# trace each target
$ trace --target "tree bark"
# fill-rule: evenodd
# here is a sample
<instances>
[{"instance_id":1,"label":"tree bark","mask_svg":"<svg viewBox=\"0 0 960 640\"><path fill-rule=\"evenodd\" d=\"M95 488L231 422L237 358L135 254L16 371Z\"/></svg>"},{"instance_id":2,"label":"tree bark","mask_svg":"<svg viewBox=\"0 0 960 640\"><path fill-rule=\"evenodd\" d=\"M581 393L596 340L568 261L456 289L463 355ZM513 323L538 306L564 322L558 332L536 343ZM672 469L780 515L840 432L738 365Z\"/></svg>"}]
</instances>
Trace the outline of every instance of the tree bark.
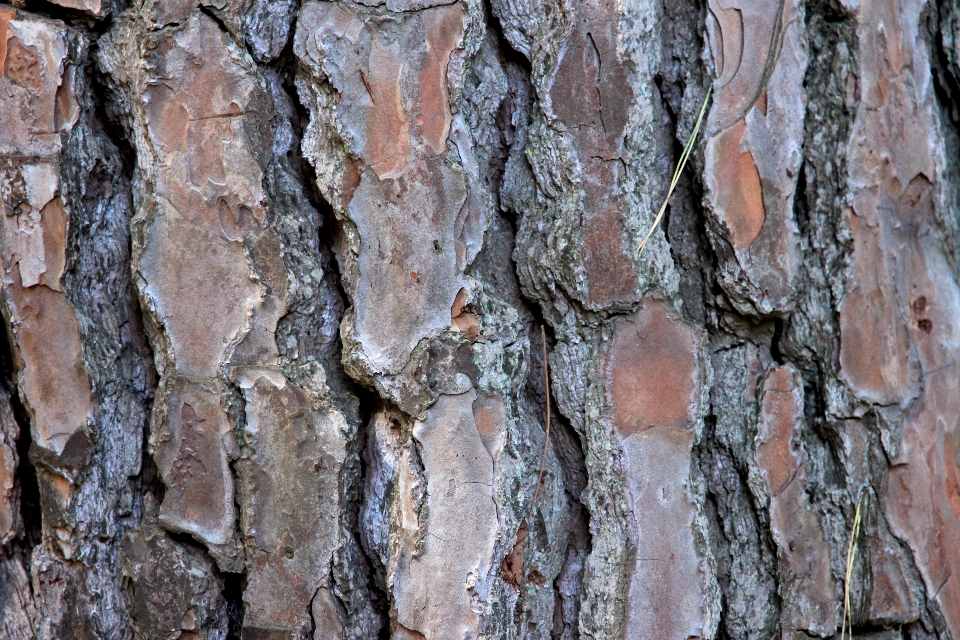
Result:
<instances>
[{"instance_id":1,"label":"tree bark","mask_svg":"<svg viewBox=\"0 0 960 640\"><path fill-rule=\"evenodd\" d=\"M0 391L0 638L299 639L754 639L852 636L880 640L960 637L960 5L954 0L709 0L690 2L579 0L24 0L0 7L0 304L5 325ZM707 116L661 225L639 253L705 99Z\"/></svg>"}]
</instances>

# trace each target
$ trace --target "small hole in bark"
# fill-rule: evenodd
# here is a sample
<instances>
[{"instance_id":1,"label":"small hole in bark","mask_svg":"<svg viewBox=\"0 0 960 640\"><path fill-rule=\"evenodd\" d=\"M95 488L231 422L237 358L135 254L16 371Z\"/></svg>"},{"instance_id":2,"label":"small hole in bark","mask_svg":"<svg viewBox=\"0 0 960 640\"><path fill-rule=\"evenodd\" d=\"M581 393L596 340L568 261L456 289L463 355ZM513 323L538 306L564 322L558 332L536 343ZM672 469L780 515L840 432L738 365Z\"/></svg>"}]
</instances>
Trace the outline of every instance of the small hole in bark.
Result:
<instances>
[{"instance_id":1,"label":"small hole in bark","mask_svg":"<svg viewBox=\"0 0 960 640\"><path fill-rule=\"evenodd\" d=\"M922 319L917 322L918 328L922 331L927 334L931 333L933 328L933 324L931 320L927 319Z\"/></svg>"},{"instance_id":2,"label":"small hole in bark","mask_svg":"<svg viewBox=\"0 0 960 640\"><path fill-rule=\"evenodd\" d=\"M918 314L922 313L926 310L927 304L927 300L925 296L921 296L914 300L911 306L914 312Z\"/></svg>"}]
</instances>

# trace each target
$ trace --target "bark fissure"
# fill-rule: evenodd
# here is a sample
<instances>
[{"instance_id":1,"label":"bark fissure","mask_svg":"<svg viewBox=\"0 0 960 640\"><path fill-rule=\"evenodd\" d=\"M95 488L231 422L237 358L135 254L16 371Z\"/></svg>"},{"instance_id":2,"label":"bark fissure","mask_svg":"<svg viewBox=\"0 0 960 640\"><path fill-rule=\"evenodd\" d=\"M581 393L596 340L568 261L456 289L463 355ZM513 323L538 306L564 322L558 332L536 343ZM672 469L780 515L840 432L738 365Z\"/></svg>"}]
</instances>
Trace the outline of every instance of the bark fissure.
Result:
<instances>
[{"instance_id":1,"label":"bark fissure","mask_svg":"<svg viewBox=\"0 0 960 640\"><path fill-rule=\"evenodd\" d=\"M364 500L362 481L367 475L370 462L366 458L369 425L380 403L377 396L347 375L342 364L343 343L338 334L330 347L326 361L328 368L332 370L331 382L344 392L357 398L357 436L350 445L357 465L347 471L352 485L347 490L350 496L343 513L357 553L355 557L344 557L343 562L359 562L361 573L365 578L372 606L378 618L378 626L370 630L380 637L389 637L387 588L378 578L378 573L374 570L375 556L368 551L363 543L363 524L360 514ZM317 177L313 167L301 154L290 157L306 186L305 195L319 214L318 241L324 260L326 278L339 300L349 300L343 285L339 261L335 257L337 238L344 233L332 207L317 187ZM290 38L274 64L282 71L283 87L297 115L293 121L294 141L292 149L300 149L309 111L301 100L294 81L297 62L293 50L293 34L297 25L294 19L290 32ZM331 573L331 584L337 585L336 573ZM340 599L341 607L347 608Z\"/></svg>"},{"instance_id":2,"label":"bark fissure","mask_svg":"<svg viewBox=\"0 0 960 640\"><path fill-rule=\"evenodd\" d=\"M18 535L14 540L14 544L22 547L22 552L25 557L29 557L34 547L40 543L42 531L42 514L37 473L29 454L32 441L30 418L16 391L15 376L16 370L13 363L13 356L6 329L0 335L0 378L4 392L8 396L11 409L19 434L15 443L17 462L15 478L15 494L18 505L20 524Z\"/></svg>"},{"instance_id":3,"label":"bark fissure","mask_svg":"<svg viewBox=\"0 0 960 640\"><path fill-rule=\"evenodd\" d=\"M227 627L226 640L241 640L243 625L243 596L245 576L241 573L224 573L222 594L226 604Z\"/></svg>"}]
</instances>

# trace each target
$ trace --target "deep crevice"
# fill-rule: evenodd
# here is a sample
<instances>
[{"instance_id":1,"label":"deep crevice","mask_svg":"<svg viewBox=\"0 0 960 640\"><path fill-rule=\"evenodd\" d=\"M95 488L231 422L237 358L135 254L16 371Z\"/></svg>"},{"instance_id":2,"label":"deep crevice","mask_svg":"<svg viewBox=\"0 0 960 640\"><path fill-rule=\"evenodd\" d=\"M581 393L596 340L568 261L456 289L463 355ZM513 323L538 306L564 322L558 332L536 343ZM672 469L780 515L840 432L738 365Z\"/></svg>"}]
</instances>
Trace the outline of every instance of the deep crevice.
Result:
<instances>
[{"instance_id":1,"label":"deep crevice","mask_svg":"<svg viewBox=\"0 0 960 640\"><path fill-rule=\"evenodd\" d=\"M135 494L136 505L134 516L142 516L143 500L147 493L151 493L159 505L163 500L165 489L157 468L149 449L151 418L157 383L160 377L156 367L153 347L146 333L144 313L136 287L130 274L132 251L132 239L129 232L130 220L127 220L126 253L123 273L129 278L126 292L131 303L128 309L129 315L120 332L140 339L123 344L124 352L132 351L140 353L119 357L136 358L146 370L138 384L129 379L124 381L129 390L143 403L145 418L142 427L140 475L137 479L139 486ZM100 132L106 137L116 153L116 158L109 169L114 169L118 163L129 198L129 212L134 216L133 191L137 159L135 150L120 115L116 110L116 100L112 95L113 91L96 62L99 46L97 38L91 35L84 70L90 89L90 96L94 107L93 118ZM99 25L98 36L106 32L113 24L112 13ZM97 167L106 168L101 162ZM110 180L105 178L104 183L109 184Z\"/></svg>"},{"instance_id":2,"label":"deep crevice","mask_svg":"<svg viewBox=\"0 0 960 640\"><path fill-rule=\"evenodd\" d=\"M784 320L780 318L774 318L774 333L771 341L770 352L771 356L775 362L779 365L785 364L785 357L780 348L780 342L782 338L784 329Z\"/></svg>"},{"instance_id":3,"label":"deep crevice","mask_svg":"<svg viewBox=\"0 0 960 640\"><path fill-rule=\"evenodd\" d=\"M954 42L954 51L949 50L947 30L952 28L949 38L960 38L960 7L955 3L939 0L935 6L928 4L921 19L921 28L926 27L925 40L930 51L932 84L940 112L941 128L946 149L943 185L948 192L954 213L960 209L960 159L960 87L960 42ZM945 230L945 240L953 234L954 242L943 241L952 264L955 276L960 278L960 222L955 216L952 222L953 228Z\"/></svg>"},{"instance_id":4,"label":"deep crevice","mask_svg":"<svg viewBox=\"0 0 960 640\"><path fill-rule=\"evenodd\" d=\"M522 53L515 49L506 37L502 24L498 15L493 10L492 4L490 0L483 0L483 6L488 30L493 33L496 38L498 46L497 50L502 62L507 62L516 65L525 71L528 77L532 74L532 66L529 60Z\"/></svg>"},{"instance_id":5,"label":"deep crevice","mask_svg":"<svg viewBox=\"0 0 960 640\"><path fill-rule=\"evenodd\" d=\"M97 17L83 10L62 6L46 0L28 0L23 7L18 7L22 10L38 16L61 21L73 27L83 30L93 30L111 19L112 12L108 11L105 16Z\"/></svg>"},{"instance_id":6,"label":"deep crevice","mask_svg":"<svg viewBox=\"0 0 960 640\"><path fill-rule=\"evenodd\" d=\"M241 640L244 615L243 596L246 585L246 575L242 573L221 573L223 580L223 585L222 595L226 604L226 611L228 626L226 640Z\"/></svg>"},{"instance_id":7,"label":"deep crevice","mask_svg":"<svg viewBox=\"0 0 960 640\"><path fill-rule=\"evenodd\" d=\"M42 541L42 515L39 486L37 472L29 454L32 443L31 419L27 410L21 401L14 381L16 373L13 362L13 353L8 329L4 326L0 331L0 384L9 396L12 411L19 430L16 446L18 460L15 478L20 491L19 511L22 527L21 537L16 542L24 548L26 561L25 566L30 569L29 558L33 548Z\"/></svg>"},{"instance_id":8,"label":"deep crevice","mask_svg":"<svg viewBox=\"0 0 960 640\"><path fill-rule=\"evenodd\" d=\"M19 536L10 545L23 547L25 560L24 566L30 571L30 552L41 541L42 529L42 514L38 479L36 469L29 456L32 440L31 420L28 411L21 401L16 384L16 369L8 319L5 314L0 323L0 387L9 398L12 412L18 431L15 448L18 459L14 477L15 491L19 488L19 513L22 529Z\"/></svg>"},{"instance_id":9,"label":"deep crevice","mask_svg":"<svg viewBox=\"0 0 960 640\"><path fill-rule=\"evenodd\" d=\"M239 47L249 54L250 53L243 42L238 42L232 32L227 27L223 19L219 16L208 6L202 3L198 3L195 10L198 11L215 22L222 34L232 41ZM166 26L174 26L172 25L163 25Z\"/></svg>"},{"instance_id":10,"label":"deep crevice","mask_svg":"<svg viewBox=\"0 0 960 640\"><path fill-rule=\"evenodd\" d=\"M389 640L390 635L389 622L390 600L387 584L380 579L381 572L377 569L380 564L379 558L364 545L362 531L363 524L361 514L367 498L364 491L369 462L366 455L373 416L381 403L375 393L350 380L344 372L344 377L349 381L359 402L358 411L358 431L355 445L357 449L357 469L347 471L356 481L355 492L343 514L357 554L355 561L360 564L360 573L365 577L371 605L380 622L378 638L382 640ZM342 607L346 610L346 605L340 597L341 588L336 581L335 572L333 594L340 599Z\"/></svg>"},{"instance_id":11,"label":"deep crevice","mask_svg":"<svg viewBox=\"0 0 960 640\"><path fill-rule=\"evenodd\" d=\"M530 365L523 398L545 424L546 400L548 396L553 410L551 423L552 435L549 445L559 463L563 487L570 511L566 539L557 543L566 544L561 570L553 582L554 614L551 636L554 640L575 640L579 638L579 618L585 563L592 550L589 512L580 499L588 480L583 437L559 411L551 388L545 388L543 351L545 345L548 354L556 348L557 340L554 327L547 321L540 301L524 295L514 257L520 214L500 202L507 162L518 143L526 144L526 135L519 135L529 124L536 97L531 81L532 69L530 61L513 47L507 39L498 17L488 0L484 2L488 31L495 39L500 63L508 76L507 91L495 116L500 134L500 147L492 158L487 184L500 208L500 219L510 226L509 234L510 242L505 262L493 246L492 232L488 232L484 248L469 271L484 281L491 280L496 284L500 278L509 278L509 288L515 292L510 302L530 319L527 338L530 346ZM527 540L546 539L541 527L533 527L537 532ZM541 344L540 328L543 328L546 345ZM496 263L495 268L483 263L489 259ZM518 113L526 122L514 122Z\"/></svg>"},{"instance_id":12,"label":"deep crevice","mask_svg":"<svg viewBox=\"0 0 960 640\"><path fill-rule=\"evenodd\" d=\"M355 414L347 419L356 421L357 429L356 439L350 444L352 453L348 452L348 462L343 474L350 479L346 490L348 502L341 514L345 526L352 538L353 553L344 549L345 557L341 560L350 560L347 556L353 555L354 568L365 578L371 606L380 621L379 638L389 638L389 598L386 585L381 584L374 569L378 560L363 546L361 531L361 511L365 498L363 490L368 464L365 454L371 420L381 403L376 393L362 386L347 375L341 363L343 344L338 330L335 342L326 360L328 371L328 384L344 397L356 397ZM301 100L295 83L298 63L293 51L293 40L296 28L296 18L290 28L290 37L280 55L270 64L278 74L281 87L286 94L295 116L291 122L294 140L289 151L288 160L295 173L301 178L304 196L319 216L315 223L317 231L317 239L327 283L335 293L341 306L338 314L341 319L350 300L343 285L339 262L335 253L338 234L342 233L341 225L332 207L319 190L315 169L301 151L303 136L310 119L310 112ZM337 570L332 575L331 592L340 602L343 611L349 611L343 588L336 580Z\"/></svg>"}]
</instances>

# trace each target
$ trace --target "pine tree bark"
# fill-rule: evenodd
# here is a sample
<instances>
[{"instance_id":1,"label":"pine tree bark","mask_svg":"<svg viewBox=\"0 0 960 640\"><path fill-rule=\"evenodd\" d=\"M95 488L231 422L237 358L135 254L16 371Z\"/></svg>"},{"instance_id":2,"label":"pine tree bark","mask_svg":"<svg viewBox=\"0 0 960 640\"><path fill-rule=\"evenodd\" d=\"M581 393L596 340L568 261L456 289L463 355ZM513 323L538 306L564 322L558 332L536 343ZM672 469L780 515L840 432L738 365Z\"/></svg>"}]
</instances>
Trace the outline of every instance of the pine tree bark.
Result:
<instances>
[{"instance_id":1,"label":"pine tree bark","mask_svg":"<svg viewBox=\"0 0 960 640\"><path fill-rule=\"evenodd\" d=\"M744 639L839 637L844 623L858 639L960 638L960 7L955 0L708 0L684 3L592 0L49 0L0 5L0 307L5 325L0 390L0 638L301 639ZM636 251L668 192L671 174L706 99L704 126L663 221L642 253ZM848 575L848 557L857 513L863 519Z\"/></svg>"}]
</instances>

